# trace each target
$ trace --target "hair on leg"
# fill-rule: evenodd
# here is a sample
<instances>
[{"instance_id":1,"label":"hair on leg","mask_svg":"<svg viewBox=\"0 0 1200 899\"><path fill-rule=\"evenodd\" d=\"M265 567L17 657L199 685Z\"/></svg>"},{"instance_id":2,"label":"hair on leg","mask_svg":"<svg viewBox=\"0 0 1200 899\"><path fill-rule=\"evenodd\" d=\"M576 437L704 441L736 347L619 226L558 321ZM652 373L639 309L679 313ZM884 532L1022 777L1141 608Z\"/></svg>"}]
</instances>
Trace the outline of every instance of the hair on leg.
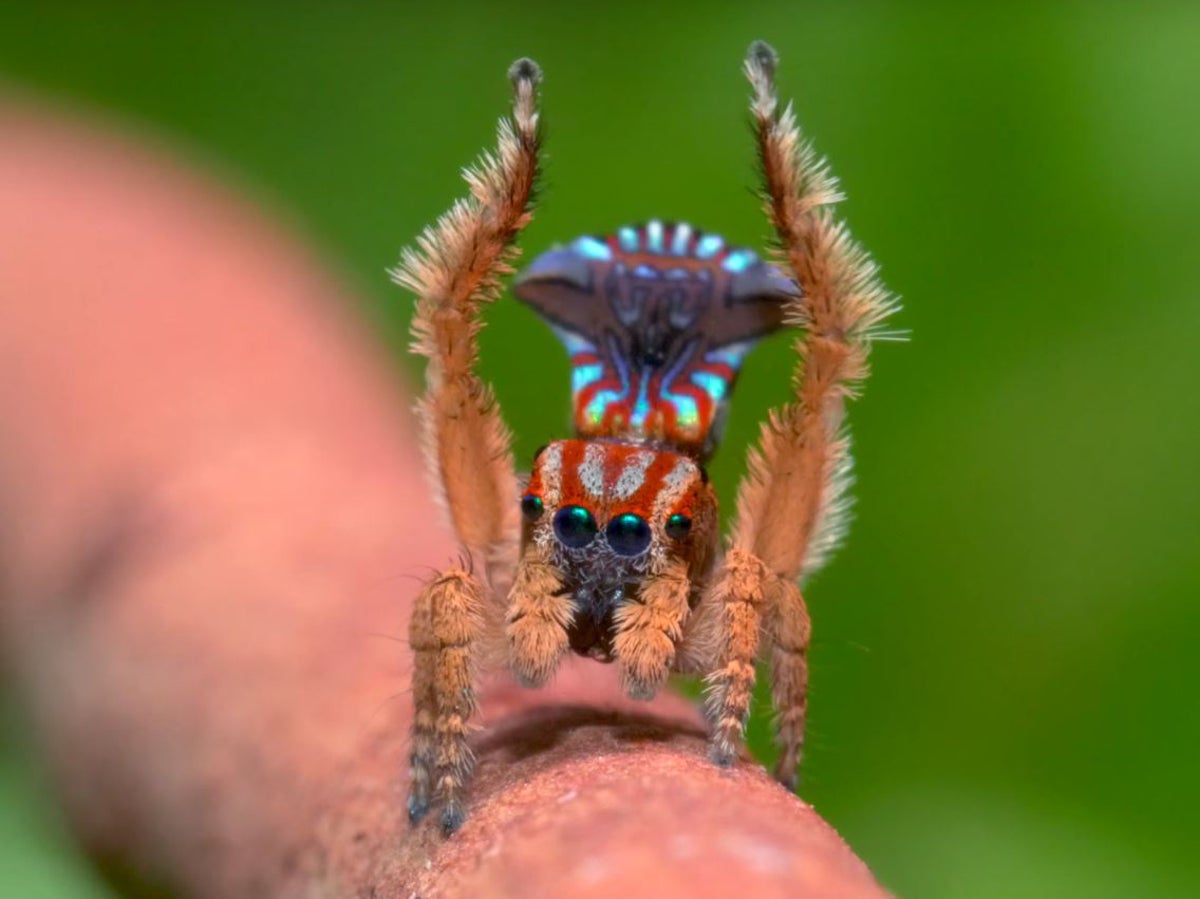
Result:
<instances>
[{"instance_id":1,"label":"hair on leg","mask_svg":"<svg viewBox=\"0 0 1200 899\"><path fill-rule=\"evenodd\" d=\"M476 705L475 688L481 638L495 604L495 584L506 581L513 565L518 532L517 485L510 439L491 389L476 374L481 310L499 295L501 277L512 272L516 237L531 218L530 204L538 169L539 133L536 94L541 72L533 61L521 59L508 70L514 93L513 116L499 121L497 147L464 172L470 191L418 237L416 247L405 249L393 278L418 296L412 327L413 351L428 358L425 392L417 407L432 486L442 500L468 558L482 561L483 578L458 568L436 578L419 595L409 627L414 659L413 685L414 711L408 815L416 822L425 814L432 799L442 802L442 826L448 833L460 826L465 814L464 791L474 763L467 737Z\"/></svg>"},{"instance_id":2,"label":"hair on leg","mask_svg":"<svg viewBox=\"0 0 1200 899\"><path fill-rule=\"evenodd\" d=\"M508 70L514 89L513 117L499 120L497 146L464 172L470 191L418 237L416 247L405 250L393 277L419 296L412 325L413 351L427 357L426 390L417 407L430 474L457 533L469 552L480 555L490 574L512 568L518 531L516 480L509 433L500 416L493 392L476 374L480 310L499 296L502 275L510 274L518 251L513 242L531 218L530 205L538 170L539 130L536 94L542 73L534 62L522 58Z\"/></svg>"},{"instance_id":3,"label":"hair on leg","mask_svg":"<svg viewBox=\"0 0 1200 899\"><path fill-rule=\"evenodd\" d=\"M764 184L764 208L779 240L778 261L790 269L802 292L789 302L788 319L802 330L795 344L798 361L793 384L797 399L770 414L762 429L759 444L748 456L748 471L740 486L730 551L714 585L715 600L726 605L726 629L750 615L742 609L751 604L736 588L745 589L746 574L731 578L731 567L745 573L752 558L779 586L763 592L763 601L797 607L788 609L758 608L776 653L798 647L799 615L808 620L799 591L783 587L820 567L846 528L850 464L849 445L843 426L844 404L867 374L866 360L872 340L896 337L880 327L897 306L878 280L876 266L829 209L842 198L835 179L800 134L790 105L780 112L773 82L778 57L766 43L754 42L745 61L745 72L754 90L751 105ZM731 743L741 741L742 727L733 728L747 707L755 673L738 648L749 641L727 630L711 686L710 703L720 724L714 735L714 756L732 759ZM785 758L798 759L807 679L805 654L801 654L773 671Z\"/></svg>"},{"instance_id":4,"label":"hair on leg","mask_svg":"<svg viewBox=\"0 0 1200 899\"><path fill-rule=\"evenodd\" d=\"M414 824L426 813L432 800L442 803L442 826L448 833L458 828L465 816L465 787L471 776L474 759L467 741L476 707L476 683L481 638L484 630L486 586L467 570L454 569L437 576L419 594L410 621L410 639L414 662L413 685L415 712L412 728L412 764L408 813Z\"/></svg>"},{"instance_id":5,"label":"hair on leg","mask_svg":"<svg viewBox=\"0 0 1200 899\"><path fill-rule=\"evenodd\" d=\"M438 645L434 634L433 617L433 590L437 581L432 581L424 586L414 602L409 621L409 639L413 663L411 681L414 712L411 728L410 751L410 783L407 807L410 822L415 824L423 818L429 809L436 764L436 736L435 725L438 703L434 682L436 670Z\"/></svg>"},{"instance_id":6,"label":"hair on leg","mask_svg":"<svg viewBox=\"0 0 1200 899\"><path fill-rule=\"evenodd\" d=\"M796 400L769 415L739 491L734 544L755 552L774 573L787 580L811 573L832 549L846 522L845 492L849 481L849 445L842 428L844 404L867 375L867 357L872 340L897 336L881 330L882 322L899 307L879 281L877 267L830 210L842 197L827 165L801 137L790 105L779 113L773 78L777 59L772 48L758 41L750 49L744 69L755 91L751 104L764 183L764 207L779 240L778 260L789 268L801 289L801 295L790 301L789 320L803 329L795 344L799 364L793 378Z\"/></svg>"},{"instance_id":7,"label":"hair on leg","mask_svg":"<svg viewBox=\"0 0 1200 899\"><path fill-rule=\"evenodd\" d=\"M711 587L712 601L719 603L721 633L714 668L707 676L706 710L711 729L710 755L717 764L730 765L736 760L742 744L745 725L749 715L755 682L755 662L759 653L763 617L770 601L774 578L755 554L733 547L725 557Z\"/></svg>"},{"instance_id":8,"label":"hair on leg","mask_svg":"<svg viewBox=\"0 0 1200 899\"><path fill-rule=\"evenodd\" d=\"M773 705L776 711L775 722L776 742L782 750L774 772L776 778L791 789L796 788L807 713L808 653L811 630L810 619L800 590L794 581L778 580L778 599L773 603L763 627L769 638L769 667Z\"/></svg>"}]
</instances>

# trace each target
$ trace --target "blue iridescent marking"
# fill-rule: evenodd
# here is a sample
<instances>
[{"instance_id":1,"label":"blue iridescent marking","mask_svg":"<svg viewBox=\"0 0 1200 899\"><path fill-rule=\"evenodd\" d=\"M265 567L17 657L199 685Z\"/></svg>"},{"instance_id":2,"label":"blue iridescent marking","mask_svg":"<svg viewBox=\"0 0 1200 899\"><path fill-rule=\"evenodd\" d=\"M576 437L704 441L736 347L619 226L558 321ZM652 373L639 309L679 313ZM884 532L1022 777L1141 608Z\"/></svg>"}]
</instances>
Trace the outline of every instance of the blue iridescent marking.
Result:
<instances>
[{"instance_id":1,"label":"blue iridescent marking","mask_svg":"<svg viewBox=\"0 0 1200 899\"><path fill-rule=\"evenodd\" d=\"M686 269L679 268L667 270L664 274L664 277L669 280L685 280L689 278L689 273Z\"/></svg>"},{"instance_id":2,"label":"blue iridescent marking","mask_svg":"<svg viewBox=\"0 0 1200 899\"><path fill-rule=\"evenodd\" d=\"M635 275L642 278L658 278L660 274L658 270L648 265L643 264L637 266L634 270Z\"/></svg>"},{"instance_id":3,"label":"blue iridescent marking","mask_svg":"<svg viewBox=\"0 0 1200 899\"><path fill-rule=\"evenodd\" d=\"M694 342L684 350L671 368L664 374L660 387L660 391L663 397L672 405L676 412L676 425L684 429L696 428L699 424L699 407L693 398L685 395L673 393L671 388L675 379L682 370L686 368L695 350Z\"/></svg>"},{"instance_id":4,"label":"blue iridescent marking","mask_svg":"<svg viewBox=\"0 0 1200 899\"><path fill-rule=\"evenodd\" d=\"M663 253L663 225L660 220L654 219L648 222L645 227L647 242L647 251L659 254Z\"/></svg>"},{"instance_id":5,"label":"blue iridescent marking","mask_svg":"<svg viewBox=\"0 0 1200 899\"><path fill-rule=\"evenodd\" d=\"M626 363L614 338L610 334L608 342L609 356L613 363L622 386L620 390L605 389L600 391L593 397L583 411L591 426L599 426L603 421L604 415L609 405L623 402L629 394L630 386L629 372Z\"/></svg>"},{"instance_id":6,"label":"blue iridescent marking","mask_svg":"<svg viewBox=\"0 0 1200 899\"><path fill-rule=\"evenodd\" d=\"M687 252L687 246L691 236L692 230L689 224L680 222L676 224L672 240L672 253L677 256L684 256Z\"/></svg>"},{"instance_id":7,"label":"blue iridescent marking","mask_svg":"<svg viewBox=\"0 0 1200 899\"><path fill-rule=\"evenodd\" d=\"M572 392L577 394L590 385L601 379L603 375L603 366L599 363L591 363L574 367L572 371Z\"/></svg>"},{"instance_id":8,"label":"blue iridescent marking","mask_svg":"<svg viewBox=\"0 0 1200 899\"><path fill-rule=\"evenodd\" d=\"M589 236L579 237L572 245L572 249L589 259L606 262L612 260L612 252L608 246L596 238Z\"/></svg>"},{"instance_id":9,"label":"blue iridescent marking","mask_svg":"<svg viewBox=\"0 0 1200 899\"><path fill-rule=\"evenodd\" d=\"M626 252L637 252L640 248L639 236L636 229L632 227L626 226L620 228L617 233L619 242L622 250Z\"/></svg>"},{"instance_id":10,"label":"blue iridescent marking","mask_svg":"<svg viewBox=\"0 0 1200 899\"><path fill-rule=\"evenodd\" d=\"M718 375L709 372L699 371L691 374L691 381L703 390L718 404L723 398L728 386L726 380Z\"/></svg>"},{"instance_id":11,"label":"blue iridescent marking","mask_svg":"<svg viewBox=\"0 0 1200 899\"><path fill-rule=\"evenodd\" d=\"M647 368L643 370L640 381L638 395L634 405L631 421L631 426L640 432L651 410L648 394L648 387L653 370Z\"/></svg>"},{"instance_id":12,"label":"blue iridescent marking","mask_svg":"<svg viewBox=\"0 0 1200 899\"><path fill-rule=\"evenodd\" d=\"M598 425L602 422L604 413L608 406L621 400L622 394L613 390L604 390L598 392L589 403L585 410L585 414L592 425Z\"/></svg>"},{"instance_id":13,"label":"blue iridescent marking","mask_svg":"<svg viewBox=\"0 0 1200 899\"><path fill-rule=\"evenodd\" d=\"M713 234L706 234L699 239L695 250L695 254L698 258L703 259L711 258L721 251L724 245L724 241L720 236Z\"/></svg>"},{"instance_id":14,"label":"blue iridescent marking","mask_svg":"<svg viewBox=\"0 0 1200 899\"><path fill-rule=\"evenodd\" d=\"M722 266L725 270L736 274L744 271L757 260L757 255L751 251L742 249L731 252L722 263Z\"/></svg>"}]
</instances>

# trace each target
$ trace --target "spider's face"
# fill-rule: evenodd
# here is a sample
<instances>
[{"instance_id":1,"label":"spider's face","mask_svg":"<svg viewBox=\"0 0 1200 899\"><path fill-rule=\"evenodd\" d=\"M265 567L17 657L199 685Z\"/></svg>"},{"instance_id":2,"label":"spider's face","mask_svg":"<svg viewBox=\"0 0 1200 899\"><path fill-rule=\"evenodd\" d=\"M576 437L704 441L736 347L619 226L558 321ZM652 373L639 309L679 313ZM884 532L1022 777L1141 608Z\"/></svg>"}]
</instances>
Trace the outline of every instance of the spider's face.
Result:
<instances>
[{"instance_id":1,"label":"spider's face","mask_svg":"<svg viewBox=\"0 0 1200 899\"><path fill-rule=\"evenodd\" d=\"M537 455L522 505L527 538L540 543L576 587L592 583L618 584L674 557L691 560L701 553L707 554L716 521L715 496L701 467L687 456L623 442L575 440L552 442Z\"/></svg>"}]
</instances>

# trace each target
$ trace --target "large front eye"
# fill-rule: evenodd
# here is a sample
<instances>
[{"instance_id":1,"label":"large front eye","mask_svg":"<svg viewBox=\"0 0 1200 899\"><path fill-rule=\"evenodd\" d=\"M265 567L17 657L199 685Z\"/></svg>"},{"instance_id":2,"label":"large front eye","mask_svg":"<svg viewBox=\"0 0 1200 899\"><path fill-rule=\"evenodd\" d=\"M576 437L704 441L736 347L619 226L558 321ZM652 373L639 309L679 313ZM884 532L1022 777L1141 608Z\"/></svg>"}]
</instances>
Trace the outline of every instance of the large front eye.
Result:
<instances>
[{"instance_id":1,"label":"large front eye","mask_svg":"<svg viewBox=\"0 0 1200 899\"><path fill-rule=\"evenodd\" d=\"M638 556L646 550L651 540L651 531L645 519L632 513L625 513L611 519L605 531L610 548L620 556Z\"/></svg>"},{"instance_id":2,"label":"large front eye","mask_svg":"<svg viewBox=\"0 0 1200 899\"><path fill-rule=\"evenodd\" d=\"M554 530L561 543L568 547L576 549L585 547L592 542L598 530L596 522L592 514L585 508L581 506L567 506L560 509L554 516Z\"/></svg>"}]
</instances>

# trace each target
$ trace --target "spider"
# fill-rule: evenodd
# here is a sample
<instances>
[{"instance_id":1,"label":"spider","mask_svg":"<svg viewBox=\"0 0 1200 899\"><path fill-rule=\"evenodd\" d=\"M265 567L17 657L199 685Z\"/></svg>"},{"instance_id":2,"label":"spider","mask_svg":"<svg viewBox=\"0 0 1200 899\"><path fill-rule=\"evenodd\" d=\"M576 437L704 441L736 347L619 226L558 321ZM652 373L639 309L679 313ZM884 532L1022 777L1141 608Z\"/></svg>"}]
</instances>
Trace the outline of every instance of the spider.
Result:
<instances>
[{"instance_id":1,"label":"spider","mask_svg":"<svg viewBox=\"0 0 1200 899\"><path fill-rule=\"evenodd\" d=\"M822 563L845 531L850 463L843 405L867 374L866 354L897 304L877 280L876 267L830 210L842 198L827 166L800 136L791 107L779 111L774 83L777 55L765 42L754 42L745 59L766 213L778 239L774 265L686 224L654 221L604 237L585 237L540 255L515 281L515 294L548 321L571 355L575 435L539 449L523 486L494 394L476 373L481 311L500 296L502 276L514 273L515 239L528 223L539 162L538 66L526 58L512 64L513 116L499 122L497 148L463 173L471 190L404 252L394 278L417 295L413 351L428 358L425 391L417 406L429 470L460 541L464 560L423 586L411 614L413 720L408 815L415 824L438 802L447 835L463 824L474 759L468 742L482 669L502 661L526 687L545 685L568 650L617 665L621 685L631 698L649 699L675 671L705 675L711 758L728 766L739 757L760 657L766 660L781 752L775 776L794 790L806 716L810 622L798 581ZM736 518L722 552L716 496L703 467L716 445L730 392L744 357L758 337L785 326L797 329L793 401L770 413L739 489Z\"/></svg>"}]
</instances>

